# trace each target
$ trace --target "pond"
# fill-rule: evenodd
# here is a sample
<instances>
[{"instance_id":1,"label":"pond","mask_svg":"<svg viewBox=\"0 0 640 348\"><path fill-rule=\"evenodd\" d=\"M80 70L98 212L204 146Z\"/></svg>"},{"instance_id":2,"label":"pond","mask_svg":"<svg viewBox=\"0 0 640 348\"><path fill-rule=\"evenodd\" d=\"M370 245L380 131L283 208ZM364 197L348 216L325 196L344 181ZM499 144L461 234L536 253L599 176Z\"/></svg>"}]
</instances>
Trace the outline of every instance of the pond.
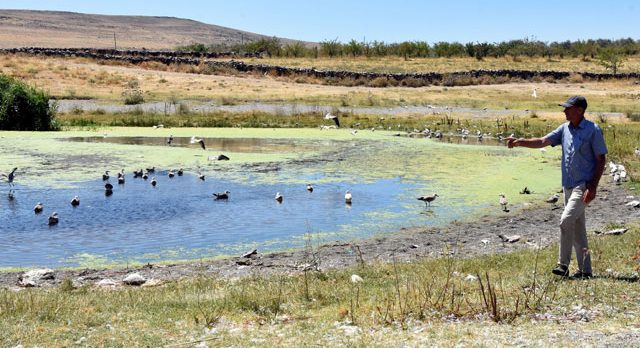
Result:
<instances>
[{"instance_id":1,"label":"pond","mask_svg":"<svg viewBox=\"0 0 640 348\"><path fill-rule=\"evenodd\" d=\"M22 136L0 138L0 159L15 159L21 153L14 200L6 200L6 186L0 186L0 269L20 267L95 267L119 264L236 256L254 248L264 252L303 247L312 239L314 244L396 232L400 227L423 226L441 226L491 211L500 214L497 193L506 192L516 211L526 199L515 194L526 184L536 192L544 196L559 182L557 169L537 152L514 152L501 147L456 145L457 138L442 141L393 137L342 140L328 139L323 132L320 137L294 138L238 137L221 139L206 133L207 150L203 151L183 134L176 135L171 147L166 145L166 136L126 136L111 131L109 137L70 133L60 139L59 133L43 140ZM185 175L168 178L167 170L220 151L228 152L232 160L199 162L198 166L184 165ZM105 168L115 171L127 167L125 185L118 185L112 177L113 195L106 197L100 176ZM131 174L134 169L150 167L151 158L156 167L157 187ZM415 198L438 192L439 198L429 208ZM58 212L60 220L56 226L48 226L47 217L54 211ZM230 190L229 200L215 200L212 193ZM343 200L346 189L353 193L353 204L347 206ZM36 216L32 209L37 202L43 202L44 212ZM37 144L33 150L19 152L27 141ZM81 205L72 208L70 201L76 195L80 196ZM534 183L528 180L532 174L544 176ZM281 204L275 201L276 191L285 197ZM197 179L197 171L206 174L206 181ZM50 159L66 155L59 165ZM314 183L313 193L306 190L306 183ZM49 179L42 185L35 176ZM75 144L79 141L85 144L80 150ZM56 164L48 167L42 168L43 162ZM294 156L273 157L288 153ZM248 156L249 162L237 158ZM87 168L89 162L98 168Z\"/></svg>"}]
</instances>

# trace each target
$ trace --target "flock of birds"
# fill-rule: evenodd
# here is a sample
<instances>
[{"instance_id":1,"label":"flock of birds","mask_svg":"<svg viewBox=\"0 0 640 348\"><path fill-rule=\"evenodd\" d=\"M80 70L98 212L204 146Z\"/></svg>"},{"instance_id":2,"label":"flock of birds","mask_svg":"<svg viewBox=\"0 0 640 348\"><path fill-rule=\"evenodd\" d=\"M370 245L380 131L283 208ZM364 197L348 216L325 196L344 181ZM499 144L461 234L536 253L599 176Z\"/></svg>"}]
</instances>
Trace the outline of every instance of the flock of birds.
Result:
<instances>
[{"instance_id":1,"label":"flock of birds","mask_svg":"<svg viewBox=\"0 0 640 348\"><path fill-rule=\"evenodd\" d=\"M153 167L133 171L133 178L140 178L147 181L150 177L150 186L157 187L157 182L156 177L150 175L155 174L156 169ZM18 168L14 168L10 173L0 173L0 177L5 177L10 186L8 198L12 201L15 197L14 189L16 172ZM110 171L106 170L102 176L105 192L105 196L112 196L114 187L110 182ZM228 200L231 192L227 190L226 191L213 193L214 200ZM53 211L48 218L48 223L50 226L58 224L59 220L59 214ZM117 181L118 185L124 185L126 181L125 168L117 173ZM171 178L184 175L184 170L181 168L176 171L172 169L167 171L167 176ZM353 198L351 190L346 190L344 197L345 204L351 206ZM37 202L33 209L34 213L39 216L44 210L44 206L42 202ZM80 198L76 195L70 201L71 206L76 207L80 205ZM274 198L277 203L282 203L285 197L278 191ZM314 190L314 186L310 183L306 183L306 190L311 194ZM205 181L205 176L200 173L197 176L199 180ZM429 202L436 198L434 196Z\"/></svg>"}]
</instances>

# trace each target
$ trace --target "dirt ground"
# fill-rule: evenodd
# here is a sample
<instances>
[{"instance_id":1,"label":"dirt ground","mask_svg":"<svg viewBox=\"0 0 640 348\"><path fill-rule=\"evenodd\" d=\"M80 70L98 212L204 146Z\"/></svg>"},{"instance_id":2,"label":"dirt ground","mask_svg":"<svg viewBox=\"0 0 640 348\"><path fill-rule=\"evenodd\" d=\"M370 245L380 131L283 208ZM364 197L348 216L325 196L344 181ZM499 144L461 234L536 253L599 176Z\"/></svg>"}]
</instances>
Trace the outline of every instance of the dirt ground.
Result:
<instances>
[{"instance_id":1,"label":"dirt ground","mask_svg":"<svg viewBox=\"0 0 640 348\"><path fill-rule=\"evenodd\" d=\"M303 250L262 254L259 249L254 255L213 261L175 264L149 264L136 268L101 269L54 270L54 278L43 282L42 287L54 286L66 279L71 279L76 286L93 284L103 279L110 279L120 285L125 276L136 271L154 284L199 275L233 278L251 275L283 274L294 274L308 268L320 270L346 267L362 262L366 263L387 262L409 262L428 257L439 256L446 252L468 256L491 253L504 253L526 248L544 247L557 242L558 224L563 209L546 204L542 206L523 210L516 214L501 213L496 216L484 216L473 222L451 224L443 228L401 228L395 233L355 241L339 241ZM594 236L596 230L601 232L609 224L626 224L640 219L640 209L625 206L637 193L628 191L621 186L612 185L608 176L604 176L596 200L587 208L587 227L590 238L603 238ZM0 273L0 287L16 287L21 272ZM498 235L508 236L521 235L520 240L514 243L504 242ZM543 260L550 268L556 260Z\"/></svg>"}]
</instances>

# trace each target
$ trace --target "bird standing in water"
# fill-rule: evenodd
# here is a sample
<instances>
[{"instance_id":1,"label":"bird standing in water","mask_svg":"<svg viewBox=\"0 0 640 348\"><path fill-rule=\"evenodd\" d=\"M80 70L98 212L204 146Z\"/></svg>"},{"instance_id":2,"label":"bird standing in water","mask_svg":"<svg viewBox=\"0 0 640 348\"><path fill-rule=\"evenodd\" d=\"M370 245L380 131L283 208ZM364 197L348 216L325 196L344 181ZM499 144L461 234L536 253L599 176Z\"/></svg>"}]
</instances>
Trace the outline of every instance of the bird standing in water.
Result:
<instances>
[{"instance_id":1,"label":"bird standing in water","mask_svg":"<svg viewBox=\"0 0 640 348\"><path fill-rule=\"evenodd\" d=\"M75 207L79 205L80 204L80 200L78 196L76 196L71 200L70 204Z\"/></svg>"},{"instance_id":2,"label":"bird standing in water","mask_svg":"<svg viewBox=\"0 0 640 348\"><path fill-rule=\"evenodd\" d=\"M309 182L306 187L306 190L311 193L312 191L313 193L314 188Z\"/></svg>"},{"instance_id":3,"label":"bird standing in water","mask_svg":"<svg viewBox=\"0 0 640 348\"><path fill-rule=\"evenodd\" d=\"M275 196L275 200L279 203L282 203L283 199L283 197L281 193L279 192L277 192Z\"/></svg>"},{"instance_id":4,"label":"bird standing in water","mask_svg":"<svg viewBox=\"0 0 640 348\"><path fill-rule=\"evenodd\" d=\"M430 196L422 196L417 198L417 200L424 201L426 206L430 206L431 202L433 202L438 196L438 194L434 194Z\"/></svg>"},{"instance_id":5,"label":"bird standing in water","mask_svg":"<svg viewBox=\"0 0 640 348\"><path fill-rule=\"evenodd\" d=\"M48 219L48 223L50 226L58 224L59 220L58 214L57 212L53 212L49 217Z\"/></svg>"},{"instance_id":6,"label":"bird standing in water","mask_svg":"<svg viewBox=\"0 0 640 348\"><path fill-rule=\"evenodd\" d=\"M39 202L34 206L34 210L33 208L35 214L40 214L43 210L43 204L40 202Z\"/></svg>"},{"instance_id":7,"label":"bird standing in water","mask_svg":"<svg viewBox=\"0 0 640 348\"><path fill-rule=\"evenodd\" d=\"M350 205L351 203L352 205L352 194L350 190L347 190L345 194L345 203Z\"/></svg>"}]
</instances>

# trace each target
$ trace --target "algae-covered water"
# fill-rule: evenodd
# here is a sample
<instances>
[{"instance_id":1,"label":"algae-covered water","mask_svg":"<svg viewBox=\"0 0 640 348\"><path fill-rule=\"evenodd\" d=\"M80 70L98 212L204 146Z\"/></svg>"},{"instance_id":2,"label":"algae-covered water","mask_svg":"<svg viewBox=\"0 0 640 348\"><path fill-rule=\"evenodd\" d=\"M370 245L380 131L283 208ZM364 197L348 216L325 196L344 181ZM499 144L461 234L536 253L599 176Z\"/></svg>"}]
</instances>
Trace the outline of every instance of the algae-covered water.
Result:
<instances>
[{"instance_id":1,"label":"algae-covered water","mask_svg":"<svg viewBox=\"0 0 640 348\"><path fill-rule=\"evenodd\" d=\"M18 166L13 200L7 199L9 187L3 183L0 189L0 268L43 266L103 266L122 263L196 259L240 254L255 247L264 252L304 246L311 239L316 242L343 240L395 232L401 227L444 225L453 221L471 219L482 214L511 214L531 202L540 201L559 186L558 149L545 152L491 145L458 145L429 140L394 137L391 133L362 131L353 136L348 130L236 129L109 129L44 133L0 132L0 172ZM112 175L123 167L127 175L125 185L115 185L113 196L105 196L101 174L108 169ZM156 166L157 187L131 175L132 170ZM438 192L439 198L428 208L415 197ZM510 213L501 212L497 195L503 191L510 201ZM206 151L187 141L192 135L205 138L207 145ZM55 210L59 213L60 221L56 226L47 226L47 216ZM231 191L229 201L215 201L212 192ZM169 179L166 170L184 168L186 175ZM31 208L38 202L45 204L44 214L36 215ZM344 204L345 190L353 191L353 205ZM81 206L73 207L68 203L75 194L81 197ZM525 185L535 192L531 195L517 194ZM275 192L281 192L285 198L280 205L274 199ZM216 161L221 152L230 157L229 161ZM312 194L306 190L307 182L315 185ZM169 147L165 141L171 134L175 139ZM206 175L205 182L197 179L198 172Z\"/></svg>"}]
</instances>

